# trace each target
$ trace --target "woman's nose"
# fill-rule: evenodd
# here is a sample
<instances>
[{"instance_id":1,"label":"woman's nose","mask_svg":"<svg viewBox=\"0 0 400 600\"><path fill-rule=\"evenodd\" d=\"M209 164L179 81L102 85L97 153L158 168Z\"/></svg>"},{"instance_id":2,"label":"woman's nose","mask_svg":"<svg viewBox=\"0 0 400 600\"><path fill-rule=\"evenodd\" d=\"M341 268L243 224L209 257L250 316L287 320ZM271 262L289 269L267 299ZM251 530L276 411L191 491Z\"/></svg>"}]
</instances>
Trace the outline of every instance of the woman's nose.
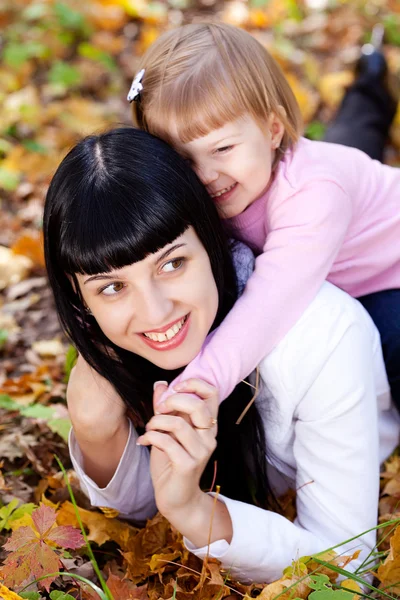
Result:
<instances>
[{"instance_id":1,"label":"woman's nose","mask_svg":"<svg viewBox=\"0 0 400 600\"><path fill-rule=\"evenodd\" d=\"M137 306L137 315L144 325L145 323L149 331L153 328L156 329L165 325L168 324L169 317L173 317L173 301L159 290L155 285L148 293L143 296L140 306Z\"/></svg>"}]
</instances>

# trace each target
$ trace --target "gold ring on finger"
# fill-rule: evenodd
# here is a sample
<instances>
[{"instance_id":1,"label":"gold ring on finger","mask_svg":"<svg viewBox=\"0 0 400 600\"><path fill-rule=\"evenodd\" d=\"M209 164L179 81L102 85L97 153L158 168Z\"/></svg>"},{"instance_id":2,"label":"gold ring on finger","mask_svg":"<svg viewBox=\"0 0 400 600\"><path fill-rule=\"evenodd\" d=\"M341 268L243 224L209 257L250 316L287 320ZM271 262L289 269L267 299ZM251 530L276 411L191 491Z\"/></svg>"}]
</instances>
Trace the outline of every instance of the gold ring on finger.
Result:
<instances>
[{"instance_id":1,"label":"gold ring on finger","mask_svg":"<svg viewBox=\"0 0 400 600\"><path fill-rule=\"evenodd\" d=\"M210 420L210 424L206 427L200 427L196 426L196 429L206 430L210 429L217 424L217 419L215 418L211 418Z\"/></svg>"}]
</instances>

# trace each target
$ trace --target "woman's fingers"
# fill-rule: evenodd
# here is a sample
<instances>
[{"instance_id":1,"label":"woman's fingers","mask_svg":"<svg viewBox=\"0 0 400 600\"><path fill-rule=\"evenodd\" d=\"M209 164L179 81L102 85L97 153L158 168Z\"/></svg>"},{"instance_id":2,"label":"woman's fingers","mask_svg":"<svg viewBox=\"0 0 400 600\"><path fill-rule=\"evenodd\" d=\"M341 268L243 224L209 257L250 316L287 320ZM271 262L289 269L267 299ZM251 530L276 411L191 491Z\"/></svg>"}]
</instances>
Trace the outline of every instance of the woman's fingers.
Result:
<instances>
[{"instance_id":1,"label":"woman's fingers","mask_svg":"<svg viewBox=\"0 0 400 600\"><path fill-rule=\"evenodd\" d=\"M197 463L193 458L170 434L157 431L148 431L137 439L137 445L149 446L153 446L164 452L168 457L171 463L181 471L190 471L197 467Z\"/></svg>"},{"instance_id":2,"label":"woman's fingers","mask_svg":"<svg viewBox=\"0 0 400 600\"><path fill-rule=\"evenodd\" d=\"M208 459L216 445L215 436L211 431L207 436L199 434L199 430L189 423L182 417L178 415L157 415L152 418L146 426L146 431L160 431L173 434L174 437L195 460L202 462Z\"/></svg>"},{"instance_id":3,"label":"woman's fingers","mask_svg":"<svg viewBox=\"0 0 400 600\"><path fill-rule=\"evenodd\" d=\"M214 436L216 431L218 406L216 401L212 402L211 398L207 400L202 400L192 395L182 393L178 393L169 397L158 409L160 413L165 414L176 412L189 417L193 426L199 430L213 430Z\"/></svg>"}]
</instances>

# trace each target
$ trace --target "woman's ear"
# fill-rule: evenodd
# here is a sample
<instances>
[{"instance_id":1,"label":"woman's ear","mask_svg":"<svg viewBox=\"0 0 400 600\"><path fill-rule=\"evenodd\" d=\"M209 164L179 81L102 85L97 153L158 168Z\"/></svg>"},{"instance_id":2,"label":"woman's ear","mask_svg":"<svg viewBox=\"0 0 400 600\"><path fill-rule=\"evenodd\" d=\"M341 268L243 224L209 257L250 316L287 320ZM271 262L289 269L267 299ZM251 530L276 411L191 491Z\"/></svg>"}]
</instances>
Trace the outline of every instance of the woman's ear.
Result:
<instances>
[{"instance_id":1,"label":"woman's ear","mask_svg":"<svg viewBox=\"0 0 400 600\"><path fill-rule=\"evenodd\" d=\"M272 112L269 117L268 122L268 126L270 131L271 137L271 144L273 151L280 147L285 130L282 119L282 117L285 118L286 112L283 106L279 105L277 112Z\"/></svg>"}]
</instances>

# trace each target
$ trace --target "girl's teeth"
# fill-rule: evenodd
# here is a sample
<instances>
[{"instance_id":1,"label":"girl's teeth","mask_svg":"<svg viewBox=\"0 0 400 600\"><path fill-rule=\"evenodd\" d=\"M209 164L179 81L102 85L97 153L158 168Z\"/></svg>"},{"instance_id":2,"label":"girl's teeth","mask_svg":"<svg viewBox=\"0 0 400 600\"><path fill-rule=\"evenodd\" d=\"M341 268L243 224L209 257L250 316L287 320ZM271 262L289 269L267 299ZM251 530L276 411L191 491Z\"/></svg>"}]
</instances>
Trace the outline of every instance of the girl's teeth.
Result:
<instances>
[{"instance_id":1,"label":"girl's teeth","mask_svg":"<svg viewBox=\"0 0 400 600\"><path fill-rule=\"evenodd\" d=\"M160 342L164 342L170 340L176 335L183 325L185 321L185 317L183 319L177 323L176 323L164 333L160 333L152 332L144 333L144 335L154 341Z\"/></svg>"},{"instance_id":2,"label":"girl's teeth","mask_svg":"<svg viewBox=\"0 0 400 600\"><path fill-rule=\"evenodd\" d=\"M227 192L231 190L235 185L235 183L230 186L212 195L213 198L218 197Z\"/></svg>"}]
</instances>

